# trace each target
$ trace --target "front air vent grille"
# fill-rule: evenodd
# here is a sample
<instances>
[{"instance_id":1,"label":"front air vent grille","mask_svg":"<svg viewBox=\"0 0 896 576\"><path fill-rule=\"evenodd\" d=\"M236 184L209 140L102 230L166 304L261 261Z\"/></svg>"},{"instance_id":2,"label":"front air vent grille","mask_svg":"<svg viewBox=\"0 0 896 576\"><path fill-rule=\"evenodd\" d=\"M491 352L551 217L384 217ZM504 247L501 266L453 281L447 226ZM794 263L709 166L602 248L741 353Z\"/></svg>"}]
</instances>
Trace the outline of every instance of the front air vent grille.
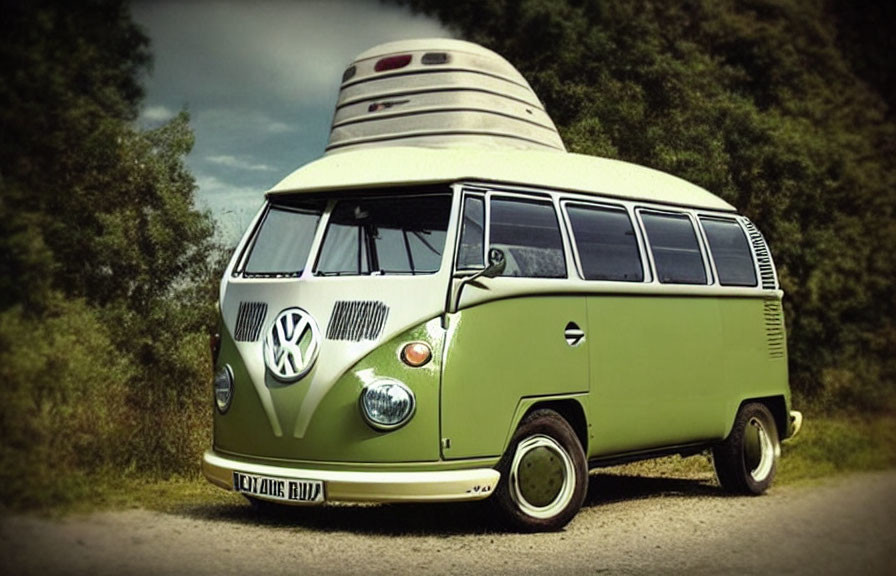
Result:
<instances>
[{"instance_id":1,"label":"front air vent grille","mask_svg":"<svg viewBox=\"0 0 896 576\"><path fill-rule=\"evenodd\" d=\"M783 316L780 302L776 301L766 301L764 304L764 320L768 346L769 356L772 358L783 358L785 354L785 336L784 331Z\"/></svg>"},{"instance_id":2,"label":"front air vent grille","mask_svg":"<svg viewBox=\"0 0 896 576\"><path fill-rule=\"evenodd\" d=\"M258 302L241 302L238 311L234 337L236 341L249 342L257 341L267 312L267 304Z\"/></svg>"},{"instance_id":3,"label":"front air vent grille","mask_svg":"<svg viewBox=\"0 0 896 576\"><path fill-rule=\"evenodd\" d=\"M350 341L375 340L380 336L384 327L390 310L384 303L377 301L337 301L334 306L328 326L326 337L331 340L346 340Z\"/></svg>"},{"instance_id":4,"label":"front air vent grille","mask_svg":"<svg viewBox=\"0 0 896 576\"><path fill-rule=\"evenodd\" d=\"M775 271L770 252L764 238L761 233L749 219L744 218L743 223L749 235L752 246L758 262L762 289L777 289L778 285Z\"/></svg>"}]
</instances>

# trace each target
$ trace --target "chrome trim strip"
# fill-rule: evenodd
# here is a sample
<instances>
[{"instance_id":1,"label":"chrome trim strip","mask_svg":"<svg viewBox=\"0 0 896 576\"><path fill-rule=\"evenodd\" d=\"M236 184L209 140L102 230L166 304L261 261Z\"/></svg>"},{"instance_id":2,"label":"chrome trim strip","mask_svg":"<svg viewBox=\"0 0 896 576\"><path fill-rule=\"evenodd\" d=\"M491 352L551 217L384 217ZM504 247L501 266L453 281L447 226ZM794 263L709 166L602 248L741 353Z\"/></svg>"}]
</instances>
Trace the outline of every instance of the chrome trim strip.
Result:
<instances>
[{"instance_id":1,"label":"chrome trim strip","mask_svg":"<svg viewBox=\"0 0 896 576\"><path fill-rule=\"evenodd\" d=\"M202 472L210 482L224 489L233 490L233 472L300 480L319 480L325 482L326 501L391 502L447 501L480 500L486 498L495 490L501 474L492 468L478 468L466 470L411 472L336 471L295 468L256 464L221 457L212 450L207 450L202 459Z\"/></svg>"}]
</instances>

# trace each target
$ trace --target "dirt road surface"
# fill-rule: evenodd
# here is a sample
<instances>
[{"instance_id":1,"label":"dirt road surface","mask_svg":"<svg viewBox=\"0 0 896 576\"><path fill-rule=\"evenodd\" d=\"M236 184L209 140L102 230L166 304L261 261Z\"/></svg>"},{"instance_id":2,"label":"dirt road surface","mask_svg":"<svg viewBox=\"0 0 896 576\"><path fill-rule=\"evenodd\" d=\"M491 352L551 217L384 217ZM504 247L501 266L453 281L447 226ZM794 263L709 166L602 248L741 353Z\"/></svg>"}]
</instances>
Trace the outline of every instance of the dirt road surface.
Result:
<instances>
[{"instance_id":1,"label":"dirt road surface","mask_svg":"<svg viewBox=\"0 0 896 576\"><path fill-rule=\"evenodd\" d=\"M767 495L755 498L726 496L711 480L632 477L592 474L588 501L574 521L562 532L530 535L505 533L491 523L489 507L469 504L348 506L291 509L286 513L262 516L244 503L195 505L172 514L138 510L97 513L54 520L25 515L0 517L0 574L209 574L309 574L551 574L813 574L896 574L896 470L837 478L819 484L773 488Z\"/></svg>"}]
</instances>

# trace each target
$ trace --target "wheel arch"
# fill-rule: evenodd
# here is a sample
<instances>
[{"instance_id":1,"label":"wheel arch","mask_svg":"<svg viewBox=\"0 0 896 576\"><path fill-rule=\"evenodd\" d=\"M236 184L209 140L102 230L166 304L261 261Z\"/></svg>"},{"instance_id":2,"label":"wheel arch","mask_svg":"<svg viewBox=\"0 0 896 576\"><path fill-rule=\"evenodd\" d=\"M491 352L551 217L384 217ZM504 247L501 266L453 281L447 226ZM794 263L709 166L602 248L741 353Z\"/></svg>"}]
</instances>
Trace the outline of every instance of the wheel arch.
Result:
<instances>
[{"instance_id":1,"label":"wheel arch","mask_svg":"<svg viewBox=\"0 0 896 576\"><path fill-rule=\"evenodd\" d=\"M736 417L744 405L751 403L758 403L762 404L770 411L775 422L779 439L782 440L788 437L789 433L789 413L786 400L783 395L770 396L747 398L741 401L734 416L728 424L727 429L726 438L730 433Z\"/></svg>"},{"instance_id":2,"label":"wheel arch","mask_svg":"<svg viewBox=\"0 0 896 576\"><path fill-rule=\"evenodd\" d=\"M574 431L587 458L589 444L588 440L589 436L588 431L589 425L582 401L583 395L533 398L524 398L520 400L504 442L504 449L506 450L514 433L520 424L528 415L537 410L544 409L552 410L557 413L567 421Z\"/></svg>"}]
</instances>

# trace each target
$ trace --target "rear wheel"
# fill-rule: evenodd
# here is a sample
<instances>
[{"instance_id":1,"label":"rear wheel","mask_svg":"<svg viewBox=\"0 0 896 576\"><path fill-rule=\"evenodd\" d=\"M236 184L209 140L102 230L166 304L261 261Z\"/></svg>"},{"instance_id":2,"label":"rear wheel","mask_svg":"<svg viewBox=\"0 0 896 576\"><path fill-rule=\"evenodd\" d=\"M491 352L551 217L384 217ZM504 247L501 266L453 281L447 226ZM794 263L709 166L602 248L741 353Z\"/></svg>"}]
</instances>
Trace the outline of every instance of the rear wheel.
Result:
<instances>
[{"instance_id":1,"label":"rear wheel","mask_svg":"<svg viewBox=\"0 0 896 576\"><path fill-rule=\"evenodd\" d=\"M504 456L499 464L501 479L494 498L503 519L512 528L525 531L548 531L560 529L572 519L581 507L587 488L587 465L582 447L575 433L566 420L552 410L537 410L525 418L516 431Z\"/></svg>"},{"instance_id":2,"label":"rear wheel","mask_svg":"<svg viewBox=\"0 0 896 576\"><path fill-rule=\"evenodd\" d=\"M767 407L760 403L749 403L740 408L731 432L727 439L713 449L713 460L718 479L723 488L731 492L745 494L762 494L769 488L775 475L777 459L780 453L779 437L773 416Z\"/></svg>"}]
</instances>

